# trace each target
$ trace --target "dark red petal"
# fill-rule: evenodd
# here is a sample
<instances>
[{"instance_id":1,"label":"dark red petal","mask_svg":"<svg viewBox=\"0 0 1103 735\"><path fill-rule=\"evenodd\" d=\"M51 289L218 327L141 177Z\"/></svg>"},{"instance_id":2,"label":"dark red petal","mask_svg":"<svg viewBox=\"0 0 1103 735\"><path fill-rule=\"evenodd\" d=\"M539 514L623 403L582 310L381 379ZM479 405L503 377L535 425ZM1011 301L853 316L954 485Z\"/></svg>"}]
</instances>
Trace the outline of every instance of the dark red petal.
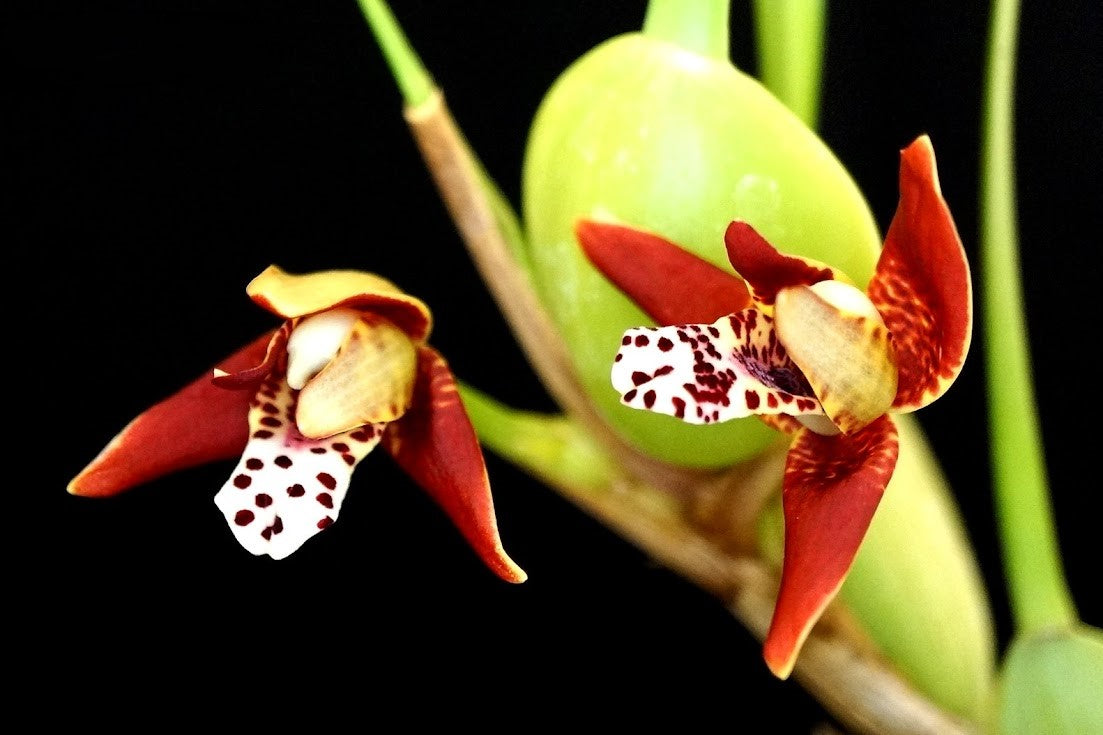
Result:
<instances>
[{"instance_id":1,"label":"dark red petal","mask_svg":"<svg viewBox=\"0 0 1103 735\"><path fill-rule=\"evenodd\" d=\"M755 301L761 304L770 305L774 303L778 291L786 286L812 285L818 282L835 278L835 272L830 268L799 257L782 254L762 237L751 225L742 221L732 221L725 232L725 242L729 259L735 271L747 281Z\"/></svg>"},{"instance_id":2,"label":"dark red petal","mask_svg":"<svg viewBox=\"0 0 1103 735\"><path fill-rule=\"evenodd\" d=\"M922 407L942 395L960 372L970 346L972 327L972 298L969 266L954 221L940 190L934 154L929 138L922 136L901 152L900 201L868 292L891 333L899 374L897 395L893 407L899 410L912 410Z\"/></svg>"},{"instance_id":3,"label":"dark red petal","mask_svg":"<svg viewBox=\"0 0 1103 735\"><path fill-rule=\"evenodd\" d=\"M783 503L785 519L785 546L781 583L772 621L764 646L764 657L771 670L779 677L786 678L808 633L828 603L833 599L846 576L894 469L898 454L897 431L887 414L858 432L827 437L802 429L797 435L788 454L783 486Z\"/></svg>"},{"instance_id":4,"label":"dark red petal","mask_svg":"<svg viewBox=\"0 0 1103 735\"><path fill-rule=\"evenodd\" d=\"M210 462L239 456L249 440L247 418L253 393L248 391L232 391L214 386L209 370L180 391L148 409L128 424L89 465L70 482L68 491L76 495L100 497L113 495L172 472ZM231 373L247 369L263 359L273 334L267 333L225 359L220 365L221 369Z\"/></svg>"},{"instance_id":5,"label":"dark red petal","mask_svg":"<svg viewBox=\"0 0 1103 735\"><path fill-rule=\"evenodd\" d=\"M444 510L486 564L503 579L510 582L523 582L528 576L504 551L497 528L489 482L480 445L459 396L454 378L445 360L431 347L423 345L419 347L419 371L411 408L402 418L388 426L383 438L383 445L399 464Z\"/></svg>"},{"instance_id":6,"label":"dark red petal","mask_svg":"<svg viewBox=\"0 0 1103 735\"><path fill-rule=\"evenodd\" d=\"M265 378L272 373L273 369L285 358L287 344L292 328L292 320L287 320L272 334L262 361L258 364L254 365L232 372L222 368L226 374L215 375L211 380L218 388L233 389L247 389L255 390L256 386Z\"/></svg>"},{"instance_id":7,"label":"dark red petal","mask_svg":"<svg viewBox=\"0 0 1103 735\"><path fill-rule=\"evenodd\" d=\"M575 231L584 252L591 262L616 286L627 295L658 324L711 323L723 315L740 311L751 305L747 289L742 280L707 261L656 235L625 226L582 219L577 222Z\"/></svg>"}]
</instances>

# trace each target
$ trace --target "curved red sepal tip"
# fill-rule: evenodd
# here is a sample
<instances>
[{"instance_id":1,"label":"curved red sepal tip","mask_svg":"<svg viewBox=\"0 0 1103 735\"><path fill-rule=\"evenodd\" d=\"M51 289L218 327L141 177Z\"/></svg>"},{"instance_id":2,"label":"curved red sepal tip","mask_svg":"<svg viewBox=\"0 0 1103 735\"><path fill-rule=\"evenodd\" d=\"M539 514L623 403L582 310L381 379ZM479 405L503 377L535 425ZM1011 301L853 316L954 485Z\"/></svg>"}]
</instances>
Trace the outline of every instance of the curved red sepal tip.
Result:
<instances>
[{"instance_id":1,"label":"curved red sepal tip","mask_svg":"<svg viewBox=\"0 0 1103 735\"><path fill-rule=\"evenodd\" d=\"M755 300L768 306L775 302L778 291L787 286L810 285L835 277L831 268L813 266L801 258L782 254L766 240L747 222L736 220L729 224L724 237L729 260L735 270L750 286Z\"/></svg>"},{"instance_id":2,"label":"curved red sepal tip","mask_svg":"<svg viewBox=\"0 0 1103 735\"><path fill-rule=\"evenodd\" d=\"M515 583L524 582L528 575L504 552L497 528L489 482L480 445L459 396L454 377L442 356L430 347L421 345L418 356L418 375L411 409L400 419L388 426L383 436L383 445L405 472L427 492L447 514L486 565L504 580Z\"/></svg>"},{"instance_id":3,"label":"curved red sepal tip","mask_svg":"<svg viewBox=\"0 0 1103 735\"><path fill-rule=\"evenodd\" d=\"M765 661L776 676L786 678L791 672L798 653L811 628L838 591L853 561L895 466L898 454L897 431L887 414L860 431L849 435L822 436L805 429L798 434L789 451L783 483L783 504L785 519L785 546L781 583L772 621L763 649Z\"/></svg>"},{"instance_id":4,"label":"curved red sepal tip","mask_svg":"<svg viewBox=\"0 0 1103 735\"><path fill-rule=\"evenodd\" d=\"M282 363L287 354L286 348L292 329L292 320L287 320L272 334L261 362L243 369L231 372L224 368L219 368L226 374L216 374L211 378L211 382L220 388L237 390L244 389L249 389L255 392L261 382L272 373L274 369Z\"/></svg>"},{"instance_id":5,"label":"curved red sepal tip","mask_svg":"<svg viewBox=\"0 0 1103 735\"><path fill-rule=\"evenodd\" d=\"M659 236L626 226L583 219L576 223L575 232L583 251L592 264L611 282L631 299L658 324L710 323L724 315L740 311L752 305L747 289L740 278Z\"/></svg>"},{"instance_id":6,"label":"curved red sepal tip","mask_svg":"<svg viewBox=\"0 0 1103 735\"><path fill-rule=\"evenodd\" d=\"M972 328L972 294L970 272L964 249L949 209L941 194L933 149L928 136L922 136L901 152L900 199L869 289L869 295L891 333L899 372L898 392L893 407L899 410L914 410L930 403L945 392L961 370L970 345Z\"/></svg>"},{"instance_id":7,"label":"curved red sepal tip","mask_svg":"<svg viewBox=\"0 0 1103 735\"><path fill-rule=\"evenodd\" d=\"M240 455L248 441L248 412L253 393L246 391L233 391L214 386L210 370L184 388L145 411L127 425L68 485L70 494L92 497L110 496L176 471ZM233 373L255 366L264 358L273 333L267 333L225 359L220 365L220 369Z\"/></svg>"}]
</instances>

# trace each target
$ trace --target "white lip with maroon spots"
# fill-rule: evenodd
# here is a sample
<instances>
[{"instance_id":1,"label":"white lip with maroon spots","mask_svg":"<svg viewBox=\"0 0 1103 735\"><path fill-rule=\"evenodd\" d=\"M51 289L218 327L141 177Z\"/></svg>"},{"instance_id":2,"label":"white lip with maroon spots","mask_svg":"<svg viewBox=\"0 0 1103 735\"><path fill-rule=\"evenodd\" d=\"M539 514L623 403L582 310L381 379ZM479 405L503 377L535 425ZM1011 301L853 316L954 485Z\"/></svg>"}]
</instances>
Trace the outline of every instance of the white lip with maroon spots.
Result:
<instances>
[{"instance_id":1,"label":"white lip with maroon spots","mask_svg":"<svg viewBox=\"0 0 1103 735\"><path fill-rule=\"evenodd\" d=\"M307 540L336 521L355 467L379 442L386 424L370 424L323 439L307 439L297 429L293 421L297 392L290 389L283 378L268 378L260 388L249 412L250 439L240 460L229 479L215 496L215 503L225 517L229 527L241 545L255 555L267 554L274 559L282 559L294 552Z\"/></svg>"}]
</instances>

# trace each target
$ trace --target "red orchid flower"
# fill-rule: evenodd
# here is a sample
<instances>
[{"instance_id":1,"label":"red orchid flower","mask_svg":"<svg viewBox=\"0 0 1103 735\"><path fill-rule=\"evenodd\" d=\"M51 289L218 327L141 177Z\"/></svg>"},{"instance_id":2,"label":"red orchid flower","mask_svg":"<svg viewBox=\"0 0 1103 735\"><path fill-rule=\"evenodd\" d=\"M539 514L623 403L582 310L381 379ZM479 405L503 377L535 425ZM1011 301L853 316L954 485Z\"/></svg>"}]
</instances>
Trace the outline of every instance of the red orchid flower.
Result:
<instances>
[{"instance_id":1,"label":"red orchid flower","mask_svg":"<svg viewBox=\"0 0 1103 735\"><path fill-rule=\"evenodd\" d=\"M426 342L432 322L427 305L374 274L348 270L291 275L271 265L251 282L246 291L254 302L285 320L282 325L226 358L219 367L138 416L68 485L70 494L100 497L113 495L171 472L209 462L241 457L230 478L215 498L237 540L253 554L284 558L336 520L355 466L379 443L442 507L490 569L509 582L522 582L527 576L505 552L500 541L483 456L446 361Z\"/></svg>"},{"instance_id":2,"label":"red orchid flower","mask_svg":"<svg viewBox=\"0 0 1103 735\"><path fill-rule=\"evenodd\" d=\"M612 382L625 404L701 425L754 414L793 436L783 480L785 543L781 582L772 622L764 644L764 658L777 677L788 677L804 639L844 580L896 464L899 442L889 413L914 411L941 396L960 372L971 341L972 301L969 267L952 218L939 188L933 148L925 135L901 152L900 201L869 287L864 294L834 268L778 252L745 222L733 221L724 235L730 263L747 283L655 235L615 224L581 221L575 230L589 259L663 327L631 329L625 332L612 369Z\"/></svg>"}]
</instances>

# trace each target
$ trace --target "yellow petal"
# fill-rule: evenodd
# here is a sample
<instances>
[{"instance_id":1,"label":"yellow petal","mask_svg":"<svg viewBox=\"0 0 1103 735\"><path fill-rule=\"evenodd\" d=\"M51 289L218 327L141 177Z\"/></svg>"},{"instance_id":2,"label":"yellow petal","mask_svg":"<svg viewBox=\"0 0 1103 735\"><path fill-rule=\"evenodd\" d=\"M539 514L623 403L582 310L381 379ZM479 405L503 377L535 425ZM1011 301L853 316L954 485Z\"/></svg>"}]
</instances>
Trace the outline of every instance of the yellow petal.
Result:
<instances>
[{"instance_id":1,"label":"yellow petal","mask_svg":"<svg viewBox=\"0 0 1103 735\"><path fill-rule=\"evenodd\" d=\"M247 294L260 306L286 319L295 318L342 306L377 314L392 322L416 342L425 341L431 329L432 319L428 307L420 300L407 294L388 280L370 273L352 270L330 270L298 275L285 272L277 266L271 264L248 285Z\"/></svg>"},{"instance_id":2,"label":"yellow petal","mask_svg":"<svg viewBox=\"0 0 1103 735\"><path fill-rule=\"evenodd\" d=\"M779 339L804 374L829 418L846 434L861 429L888 411L896 395L898 374L887 330L881 317L866 295L856 288L839 281L824 281L814 285L783 288L778 292L775 311L776 327Z\"/></svg>"},{"instance_id":3,"label":"yellow petal","mask_svg":"<svg viewBox=\"0 0 1103 735\"><path fill-rule=\"evenodd\" d=\"M299 395L296 420L300 433L309 438L322 438L366 424L389 422L401 417L410 406L416 375L416 349L414 343L403 331L388 321L371 315L366 315L355 323L338 353L323 370L309 380Z\"/></svg>"}]
</instances>

